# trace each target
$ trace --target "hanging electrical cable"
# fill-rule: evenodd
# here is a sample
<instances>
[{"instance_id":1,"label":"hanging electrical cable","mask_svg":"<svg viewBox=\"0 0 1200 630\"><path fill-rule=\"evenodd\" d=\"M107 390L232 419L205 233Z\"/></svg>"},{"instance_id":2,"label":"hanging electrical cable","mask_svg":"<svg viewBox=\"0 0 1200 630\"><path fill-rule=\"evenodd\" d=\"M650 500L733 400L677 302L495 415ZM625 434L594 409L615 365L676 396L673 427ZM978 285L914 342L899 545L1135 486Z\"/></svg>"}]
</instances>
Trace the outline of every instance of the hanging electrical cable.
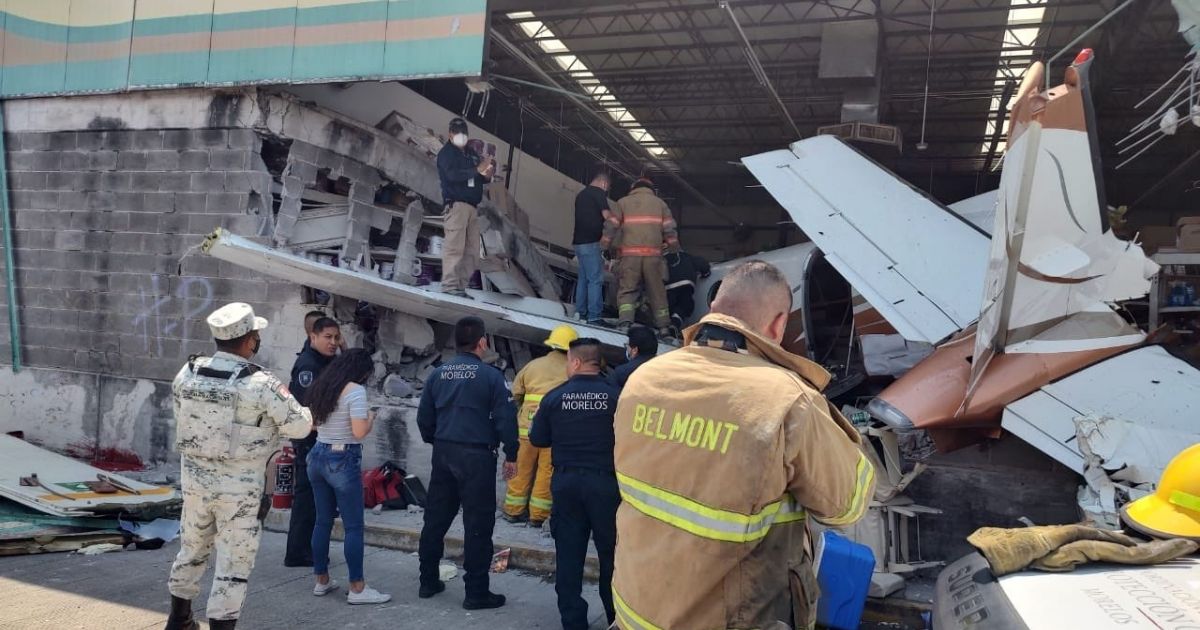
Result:
<instances>
[{"instance_id":1,"label":"hanging electrical cable","mask_svg":"<svg viewBox=\"0 0 1200 630\"><path fill-rule=\"evenodd\" d=\"M933 35L936 5L936 1L931 1L930 6L930 15L928 28L927 45L927 54L923 106L922 116L921 135L920 140L916 146L917 150L924 151L929 147L925 140L928 105Z\"/></svg>"}]
</instances>

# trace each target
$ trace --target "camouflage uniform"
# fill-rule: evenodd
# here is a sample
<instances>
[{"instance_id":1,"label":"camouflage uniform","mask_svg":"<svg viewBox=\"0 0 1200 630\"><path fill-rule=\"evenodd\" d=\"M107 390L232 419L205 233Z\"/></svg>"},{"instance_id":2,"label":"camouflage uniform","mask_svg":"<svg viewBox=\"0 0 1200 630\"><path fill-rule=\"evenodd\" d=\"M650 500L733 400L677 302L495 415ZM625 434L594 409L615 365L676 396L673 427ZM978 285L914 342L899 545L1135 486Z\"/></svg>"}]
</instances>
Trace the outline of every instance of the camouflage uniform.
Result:
<instances>
[{"instance_id":1,"label":"camouflage uniform","mask_svg":"<svg viewBox=\"0 0 1200 630\"><path fill-rule=\"evenodd\" d=\"M283 437L302 438L311 431L311 415L276 377L237 355L219 351L212 357L195 357L180 370L173 383L174 410L177 423L177 447L182 457L182 500L181 547L170 573L169 590L173 596L190 600L200 594L199 582L216 545L216 563L212 590L208 599L207 616L214 620L236 619L240 614L260 540L261 522L258 513L263 494L265 465ZM250 314L252 330L263 328L267 321ZM218 325L208 320L218 338L239 337L228 330L218 335Z\"/></svg>"}]
</instances>

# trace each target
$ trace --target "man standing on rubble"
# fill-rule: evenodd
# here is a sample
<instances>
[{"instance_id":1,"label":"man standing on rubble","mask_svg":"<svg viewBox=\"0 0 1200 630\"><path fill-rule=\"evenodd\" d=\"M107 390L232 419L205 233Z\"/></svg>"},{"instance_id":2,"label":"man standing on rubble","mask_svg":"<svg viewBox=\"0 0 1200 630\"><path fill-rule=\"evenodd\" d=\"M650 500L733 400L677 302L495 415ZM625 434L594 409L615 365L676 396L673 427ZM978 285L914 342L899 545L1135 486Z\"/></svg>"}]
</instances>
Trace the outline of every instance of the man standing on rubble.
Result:
<instances>
[{"instance_id":1,"label":"man standing on rubble","mask_svg":"<svg viewBox=\"0 0 1200 630\"><path fill-rule=\"evenodd\" d=\"M307 455L316 444L317 433L313 430L308 436L292 441L294 452L294 467L293 498L290 513L284 563L285 567L313 567L311 540L316 518L314 495L307 475ZM306 325L308 337L292 368L289 389L294 397L302 404L307 404L307 389L333 360L344 344L338 323L318 311L311 311L319 316L310 325Z\"/></svg>"},{"instance_id":2,"label":"man standing on rubble","mask_svg":"<svg viewBox=\"0 0 1200 630\"><path fill-rule=\"evenodd\" d=\"M616 520L620 540L612 591L619 626L624 629L769 627L778 621L797 629L814 627L818 591L805 519L808 515L831 526L847 526L863 516L874 491L874 470L861 450L861 435L820 393L831 377L821 366L786 351L780 345L791 309L791 291L781 271L762 261L750 261L733 270L724 280L707 316L684 334L685 347L648 363L631 376L619 399L615 423L615 467L623 501Z\"/></svg>"},{"instance_id":3,"label":"man standing on rubble","mask_svg":"<svg viewBox=\"0 0 1200 630\"><path fill-rule=\"evenodd\" d=\"M610 625L615 619L611 590L616 534L616 513L620 500L613 464L613 414L621 391L600 376L601 348L598 339L583 338L571 341L567 355L569 381L549 392L535 416L528 440L537 447L555 449L553 492L555 498L551 527L556 549L555 587L563 630L586 630L588 626L587 603L580 595L589 536L594 540L599 559L600 595Z\"/></svg>"},{"instance_id":4,"label":"man standing on rubble","mask_svg":"<svg viewBox=\"0 0 1200 630\"><path fill-rule=\"evenodd\" d=\"M666 270L662 252L664 246L671 251L679 250L676 225L669 208L654 192L653 181L643 176L635 183L631 192L617 202L615 217L619 235L618 290L618 308L620 325L626 329L634 323L639 294L639 285L643 289L659 334L667 336L670 322L665 285Z\"/></svg>"},{"instance_id":5,"label":"man standing on rubble","mask_svg":"<svg viewBox=\"0 0 1200 630\"><path fill-rule=\"evenodd\" d=\"M181 486L183 499L180 548L170 573L171 612L166 624L166 630L199 630L193 617L191 600L200 594L199 582L216 547L216 560L212 589L206 606L210 629L233 630L243 605L260 540L264 501L265 467L281 437L302 438L312 430L312 416L274 376L249 361L260 349L260 331L269 324L244 303L231 303L213 312L206 320L219 350L211 357L194 357L180 371L172 384L174 412L177 425L176 449L182 454Z\"/></svg>"},{"instance_id":6,"label":"man standing on rubble","mask_svg":"<svg viewBox=\"0 0 1200 630\"><path fill-rule=\"evenodd\" d=\"M512 396L518 408L519 448L516 474L508 483L502 515L507 522L516 523L527 518L531 526L540 528L550 514L552 503L551 487L552 465L550 449L533 446L529 440L530 426L544 396L567 380L567 354L570 343L578 339L578 333L568 325L560 325L552 331L544 343L551 350L546 355L530 361L517 373L512 386Z\"/></svg>"},{"instance_id":7,"label":"man standing on rubble","mask_svg":"<svg viewBox=\"0 0 1200 630\"><path fill-rule=\"evenodd\" d=\"M604 262L602 254L610 245L611 231L620 226L610 207L608 196L611 175L606 165L598 165L595 169L589 185L579 192L575 199L575 219L573 235L573 247L579 263L579 272L576 285L575 304L576 311L580 318L590 324L600 324L604 302Z\"/></svg>"},{"instance_id":8,"label":"man standing on rubble","mask_svg":"<svg viewBox=\"0 0 1200 630\"><path fill-rule=\"evenodd\" d=\"M437 162L445 213L441 287L443 292L460 297L469 297L465 290L479 263L480 233L476 208L482 200L484 185L491 181L495 164L491 157L478 155L468 147L468 126L464 119L456 117L449 122L450 139L438 153Z\"/></svg>"},{"instance_id":9,"label":"man standing on rubble","mask_svg":"<svg viewBox=\"0 0 1200 630\"><path fill-rule=\"evenodd\" d=\"M484 321L471 315L456 322L454 334L458 355L435 370L427 379L418 408L417 423L423 440L433 445L432 467L419 546L420 581L419 598L430 598L446 589L439 576L439 564L444 551L444 537L462 505L464 531L464 582L466 594L463 607L468 610L496 608L504 605L506 597L489 591L489 571L494 550L492 542L496 504L496 450L502 442L505 458L503 466L503 479L511 479L516 470L518 433L514 408L502 373L480 359L487 349Z\"/></svg>"}]
</instances>

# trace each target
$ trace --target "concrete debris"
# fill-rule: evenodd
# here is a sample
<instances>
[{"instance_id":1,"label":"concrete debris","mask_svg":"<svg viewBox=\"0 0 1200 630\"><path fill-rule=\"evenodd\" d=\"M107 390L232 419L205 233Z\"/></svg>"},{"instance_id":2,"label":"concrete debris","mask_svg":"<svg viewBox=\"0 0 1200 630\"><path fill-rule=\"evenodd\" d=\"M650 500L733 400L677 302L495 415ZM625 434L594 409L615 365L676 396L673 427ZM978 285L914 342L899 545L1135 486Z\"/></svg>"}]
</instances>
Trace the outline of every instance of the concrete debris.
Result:
<instances>
[{"instance_id":1,"label":"concrete debris","mask_svg":"<svg viewBox=\"0 0 1200 630\"><path fill-rule=\"evenodd\" d=\"M396 374L390 374L383 380L383 390L386 395L399 398L406 398L415 395L416 389L403 378Z\"/></svg>"},{"instance_id":2,"label":"concrete debris","mask_svg":"<svg viewBox=\"0 0 1200 630\"><path fill-rule=\"evenodd\" d=\"M394 362L398 362L405 349L411 354L422 356L434 353L436 340L433 329L428 320L398 311L388 310L383 313L379 319L378 335L381 346L388 351L389 359Z\"/></svg>"}]
</instances>

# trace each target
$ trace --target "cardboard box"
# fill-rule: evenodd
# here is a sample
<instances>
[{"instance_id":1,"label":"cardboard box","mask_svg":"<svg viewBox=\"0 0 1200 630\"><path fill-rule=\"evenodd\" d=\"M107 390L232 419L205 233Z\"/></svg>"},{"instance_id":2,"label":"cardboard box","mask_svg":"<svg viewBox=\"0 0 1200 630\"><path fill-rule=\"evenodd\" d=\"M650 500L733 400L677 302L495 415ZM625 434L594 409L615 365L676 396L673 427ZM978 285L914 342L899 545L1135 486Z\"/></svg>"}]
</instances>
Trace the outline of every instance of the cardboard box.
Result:
<instances>
[{"instance_id":1,"label":"cardboard box","mask_svg":"<svg viewBox=\"0 0 1200 630\"><path fill-rule=\"evenodd\" d=\"M1135 231L1138 233L1138 240L1144 251L1147 256L1151 256L1159 250L1165 247L1168 248L1176 246L1178 238L1178 231L1176 227L1170 226L1144 226Z\"/></svg>"},{"instance_id":2,"label":"cardboard box","mask_svg":"<svg viewBox=\"0 0 1200 630\"><path fill-rule=\"evenodd\" d=\"M1191 252L1200 252L1200 216L1186 217L1179 219L1177 226L1178 232L1176 246L1180 251Z\"/></svg>"}]
</instances>

